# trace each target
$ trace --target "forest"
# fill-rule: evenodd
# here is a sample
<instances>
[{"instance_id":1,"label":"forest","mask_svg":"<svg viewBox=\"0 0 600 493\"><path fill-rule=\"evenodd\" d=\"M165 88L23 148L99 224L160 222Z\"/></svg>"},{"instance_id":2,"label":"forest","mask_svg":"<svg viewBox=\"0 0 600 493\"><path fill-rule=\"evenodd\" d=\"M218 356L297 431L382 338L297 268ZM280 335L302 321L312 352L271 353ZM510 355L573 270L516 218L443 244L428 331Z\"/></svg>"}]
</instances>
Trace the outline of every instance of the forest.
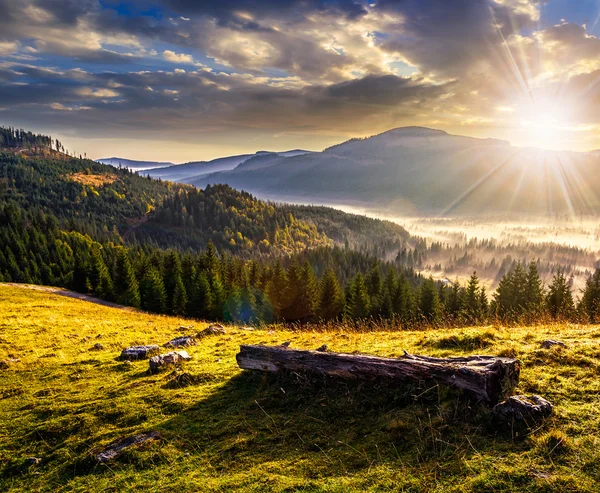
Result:
<instances>
[{"instance_id":1,"label":"forest","mask_svg":"<svg viewBox=\"0 0 600 493\"><path fill-rule=\"evenodd\" d=\"M600 316L600 271L590 273L580 299L574 299L569 273L559 265L514 259L503 262L496 291L490 295L475 271L467 282L436 281L417 272L428 259L443 250L442 245L415 238L393 223L347 214L324 207L282 205L260 201L245 192L239 192L226 185L208 186L203 190L153 179L84 159L52 159L0 153L0 281L59 286L153 312L255 324L272 322L299 323L326 321L362 322L375 319L397 326L476 324L495 319L513 322L549 319L596 321ZM34 142L45 139L20 131L11 135ZM540 276L541 269L553 273L546 286ZM473 244L473 248L493 249L494 245Z\"/></svg>"}]
</instances>

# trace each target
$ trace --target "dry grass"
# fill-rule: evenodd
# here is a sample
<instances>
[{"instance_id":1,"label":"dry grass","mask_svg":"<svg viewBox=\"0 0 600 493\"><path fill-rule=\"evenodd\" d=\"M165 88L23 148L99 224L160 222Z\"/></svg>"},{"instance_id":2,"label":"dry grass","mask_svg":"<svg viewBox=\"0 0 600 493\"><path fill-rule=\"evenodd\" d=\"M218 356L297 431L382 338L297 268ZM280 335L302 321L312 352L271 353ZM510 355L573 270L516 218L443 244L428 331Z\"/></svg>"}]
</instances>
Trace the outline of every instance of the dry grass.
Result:
<instances>
[{"instance_id":1,"label":"dry grass","mask_svg":"<svg viewBox=\"0 0 600 493\"><path fill-rule=\"evenodd\" d=\"M287 331L274 327L251 331L229 328L227 336L210 336L188 350L193 359L182 368L192 378L181 378L171 372L149 376L146 360L127 365L115 359L123 347L134 344L163 343L182 332L177 328L194 323L194 332L205 327L204 323L115 309L47 293L0 285L0 361L10 357L21 359L0 372L0 492L34 491L291 491L538 492L600 491L600 327L566 325L514 328L491 327L402 332L355 332L341 328L323 331ZM492 427L488 410L450 390L433 386L356 385L325 379L308 380L302 376L276 377L240 371L234 360L240 343L279 344L285 341L298 348L315 348L324 343L335 351L367 353L391 357L410 352L441 356L472 353L517 355L524 363L519 391L540 394L557 404L555 415L535 431ZM131 452L109 467L93 465L93 452L120 437L151 430L161 431L163 439ZM543 350L538 347L544 338L564 340L570 347ZM25 460L33 456L43 458L40 465L28 466ZM102 352L89 350L97 341L104 345Z\"/></svg>"},{"instance_id":2,"label":"dry grass","mask_svg":"<svg viewBox=\"0 0 600 493\"><path fill-rule=\"evenodd\" d=\"M87 174L83 172L80 172L69 175L69 179L78 183L85 185L97 187L106 185L112 183L117 180L117 176L113 174Z\"/></svg>"}]
</instances>

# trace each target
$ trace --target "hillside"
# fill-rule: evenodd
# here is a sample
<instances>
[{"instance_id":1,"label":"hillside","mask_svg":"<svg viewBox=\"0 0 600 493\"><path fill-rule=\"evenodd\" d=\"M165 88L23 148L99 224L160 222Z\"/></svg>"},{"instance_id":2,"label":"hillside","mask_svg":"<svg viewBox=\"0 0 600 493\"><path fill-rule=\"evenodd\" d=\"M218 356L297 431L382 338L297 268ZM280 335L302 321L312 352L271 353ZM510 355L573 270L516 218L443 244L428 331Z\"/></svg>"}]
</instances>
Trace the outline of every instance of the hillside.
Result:
<instances>
[{"instance_id":1,"label":"hillside","mask_svg":"<svg viewBox=\"0 0 600 493\"><path fill-rule=\"evenodd\" d=\"M242 166L201 177L186 177L179 180L202 188L208 184L223 183L274 200L330 204L350 204L406 215L453 215L458 216L527 215L536 216L600 214L600 197L597 192L600 187L600 158L590 153L561 152L512 147L505 141L456 136L437 130L415 127L397 128L365 139L353 139L318 153L274 159L264 165L246 169Z\"/></svg>"},{"instance_id":2,"label":"hillside","mask_svg":"<svg viewBox=\"0 0 600 493\"><path fill-rule=\"evenodd\" d=\"M39 156L28 157L0 150L0 205L12 204L30 213L39 212L55 216L63 229L75 230L88 235L97 240L109 240L132 244L149 243L159 245L163 248L196 249L204 248L210 239L218 247L238 252L259 253L258 244L263 242L263 251L290 252L332 243L332 239L327 236L329 227L318 231L312 223L294 219L294 210L259 201L248 194L223 186L200 192L189 186L154 180L123 169L84 159L79 159L62 154L60 158ZM399 241L406 233L403 229L390 223L385 226L387 239ZM344 226L346 238L337 237L333 240L342 244L353 234ZM340 214L324 208L321 212L324 218ZM352 241L350 246L361 246Z\"/></svg>"},{"instance_id":3,"label":"hillside","mask_svg":"<svg viewBox=\"0 0 600 493\"><path fill-rule=\"evenodd\" d=\"M150 377L147 360L126 364L115 359L123 348L132 344L163 343L182 333L180 325L195 333L206 326L203 322L115 309L55 295L0 285L0 361L7 361L0 375L0 490L5 492L122 491L345 491L479 492L484 491L597 492L600 436L595 397L600 390L597 375L600 364L600 329L596 326L557 325L506 329L498 326L422 331L383 332L353 332L341 326L333 330L289 332L278 327L250 331L228 326L226 336L210 336L188 349L192 359L181 368L192 377L187 383L171 370ZM520 432L492 424L486 407L469 403L462 395L442 387L387 386L380 384L366 386L323 379L258 375L239 370L234 359L240 344L280 344L288 340L294 348L315 348L324 343L333 350L396 357L404 351L439 356L479 353L515 355L523 362L519 392L541 394L555 404L555 414L540 426ZM107 465L95 464L93 456L115 440L150 431L158 431L161 439L130 451ZM568 349L540 350L540 341L550 338L566 341ZM99 342L101 350L90 349Z\"/></svg>"}]
</instances>

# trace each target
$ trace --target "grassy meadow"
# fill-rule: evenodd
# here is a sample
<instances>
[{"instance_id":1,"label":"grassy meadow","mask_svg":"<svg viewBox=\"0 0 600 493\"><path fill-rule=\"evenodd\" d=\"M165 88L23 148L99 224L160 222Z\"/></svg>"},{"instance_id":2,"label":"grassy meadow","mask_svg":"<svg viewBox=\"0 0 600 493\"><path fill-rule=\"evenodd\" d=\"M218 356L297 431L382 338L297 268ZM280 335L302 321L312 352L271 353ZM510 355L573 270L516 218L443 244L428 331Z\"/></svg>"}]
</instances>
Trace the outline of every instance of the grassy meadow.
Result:
<instances>
[{"instance_id":1,"label":"grassy meadow","mask_svg":"<svg viewBox=\"0 0 600 493\"><path fill-rule=\"evenodd\" d=\"M228 326L226 336L209 336L187 350L193 358L181 368L193 376L192 385L180 386L173 370L149 376L147 360L127 364L116 359L122 348L136 344L162 344L182 333L180 326L194 325L193 334L208 325L202 322L112 308L45 292L0 285L0 360L19 359L0 371L0 492L74 491L87 492L157 491L338 492L360 491L441 492L600 492L600 326L563 325L512 328L494 327L392 332L358 332L346 329L291 331L275 326L250 331ZM236 366L235 356L240 344L278 344L290 340L292 348L314 349L325 343L331 350L393 357L408 352L437 356L488 354L519 357L523 365L518 393L538 393L556 405L555 414L537 428L525 430L493 424L487 407L469 402L461 393L435 385L354 384L299 375L276 376L244 372ZM114 440L147 431L160 431L161 439L130 451L112 463L96 465L93 455ZM540 349L540 341L550 338L563 340L569 348ZM28 464L29 457L42 458L40 464ZM99 342L103 350L90 349Z\"/></svg>"}]
</instances>

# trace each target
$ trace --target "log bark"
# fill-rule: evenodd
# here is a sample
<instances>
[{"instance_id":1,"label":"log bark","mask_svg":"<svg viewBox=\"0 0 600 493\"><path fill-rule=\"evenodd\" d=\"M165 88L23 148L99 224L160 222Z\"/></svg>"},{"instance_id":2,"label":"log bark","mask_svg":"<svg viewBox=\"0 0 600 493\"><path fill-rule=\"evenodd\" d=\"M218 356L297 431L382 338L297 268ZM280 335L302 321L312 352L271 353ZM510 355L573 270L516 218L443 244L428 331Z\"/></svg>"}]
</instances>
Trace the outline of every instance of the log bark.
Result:
<instances>
[{"instance_id":1,"label":"log bark","mask_svg":"<svg viewBox=\"0 0 600 493\"><path fill-rule=\"evenodd\" d=\"M382 379L417 381L431 380L467 391L484 401L494 404L509 394L519 381L520 363L515 359L489 356L476 356L449 358L437 358L408 354L398 358L387 358L363 355L290 349L280 346L242 345L236 357L239 368L269 372L288 372L311 373L351 379L369 380Z\"/></svg>"}]
</instances>

